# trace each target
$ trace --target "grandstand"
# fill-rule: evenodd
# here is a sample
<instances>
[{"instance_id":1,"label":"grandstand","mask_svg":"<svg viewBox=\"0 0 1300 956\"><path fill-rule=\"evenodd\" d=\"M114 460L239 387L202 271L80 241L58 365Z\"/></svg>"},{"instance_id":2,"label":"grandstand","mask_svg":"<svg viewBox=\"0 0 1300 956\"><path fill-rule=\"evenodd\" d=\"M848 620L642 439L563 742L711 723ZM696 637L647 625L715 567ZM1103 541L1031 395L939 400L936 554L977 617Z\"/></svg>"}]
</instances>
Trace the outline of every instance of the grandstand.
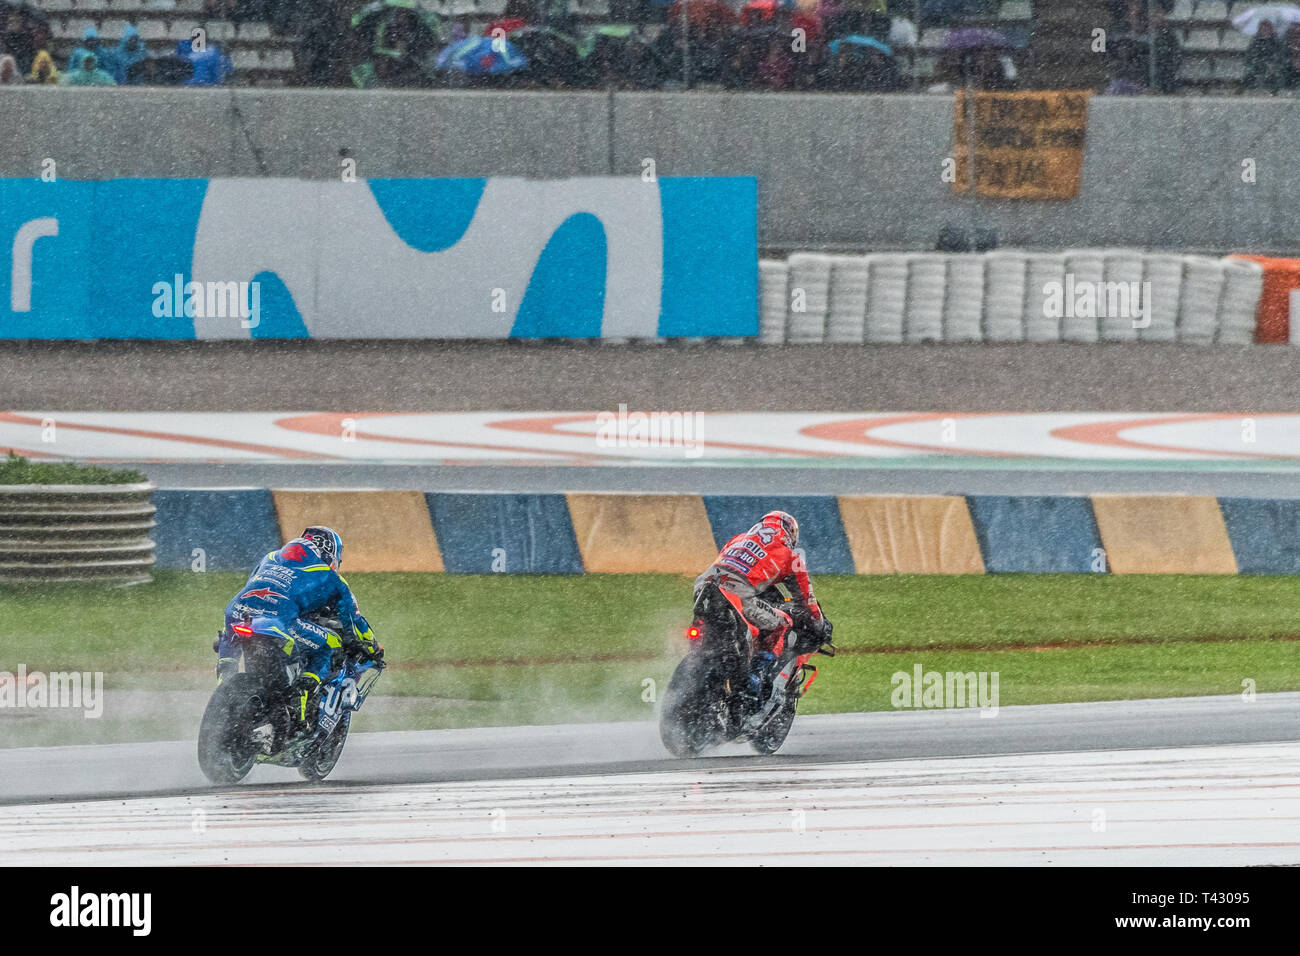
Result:
<instances>
[{"instance_id":1,"label":"grandstand","mask_svg":"<svg viewBox=\"0 0 1300 956\"><path fill-rule=\"evenodd\" d=\"M1204 0L1194 3L1190 0L1178 0L1168 16L1180 36L1184 53L1179 79L1193 88L1209 92L1234 92L1244 77L1246 52L1251 38L1232 27L1231 19L1259 4L1251 2L1235 2L1230 5L1222 0Z\"/></svg>"},{"instance_id":2,"label":"grandstand","mask_svg":"<svg viewBox=\"0 0 1300 956\"><path fill-rule=\"evenodd\" d=\"M922 89L941 78L944 46L954 30L975 26L993 27L1008 37L1021 88L1105 88L1112 62L1092 51L1093 33L1098 27L1116 30L1107 0L1088 0L1067 4L1034 4L1029 0L974 0L949 4L903 0L888 4L896 25L890 36L907 88ZM265 18L215 16L206 0L40 0L35 4L49 19L52 53L61 65L90 26L96 28L104 42L115 44L129 24L135 26L152 54L167 54L200 27L231 56L235 84L274 86L308 83L301 66L301 16L289 16L276 25ZM1233 27L1232 19L1257 4L1243 0L1164 0L1166 26L1181 52L1175 76L1180 93L1236 93L1242 89L1251 38ZM653 3L632 4L615 0L568 0L568 15L574 31L617 20L635 20L648 40L663 30L667 6ZM427 0L423 6L473 35L504 14L508 0ZM338 38L339 56L347 55L347 34L341 29ZM337 6L349 12L363 4L355 0Z\"/></svg>"},{"instance_id":3,"label":"grandstand","mask_svg":"<svg viewBox=\"0 0 1300 956\"><path fill-rule=\"evenodd\" d=\"M103 42L115 44L122 36L128 25L135 25L151 54L162 55L174 50L178 42L190 39L195 29L203 27L209 41L216 43L230 54L237 81L245 84L284 85L292 80L295 62L294 51L298 37L277 33L265 19L236 21L211 17L205 13L203 0L40 0L38 7L48 15L56 60L61 66L89 28L96 28Z\"/></svg>"},{"instance_id":4,"label":"grandstand","mask_svg":"<svg viewBox=\"0 0 1300 956\"><path fill-rule=\"evenodd\" d=\"M1232 19L1261 4L1247 0L1175 0L1171 3L1152 3L1153 7L1169 6L1164 18L1182 54L1176 74L1180 92L1225 94L1240 92L1246 71L1246 54L1252 38L1233 27ZM1091 52L1094 30L1111 22L1107 3L1102 0L1064 4L1043 4L1038 14L1034 39L1030 47L1032 84L1039 88L1101 88L1106 80L1107 61Z\"/></svg>"},{"instance_id":5,"label":"grandstand","mask_svg":"<svg viewBox=\"0 0 1300 956\"><path fill-rule=\"evenodd\" d=\"M63 64L89 27L97 29L103 42L116 44L129 24L136 27L152 55L169 54L179 41L189 39L196 28L204 28L208 38L230 53L237 85L277 86L303 82L296 59L302 37L287 23L278 28L266 19L226 19L208 14L205 0L40 0L35 5L48 16L56 61ZM958 5L938 23L933 15L925 16L919 32L913 22L920 4L905 0L890 4L891 14L904 21L903 36L920 34L918 40L897 50L902 72L914 85L928 83L937 78L943 46L953 30L977 25L998 28L1012 41L1013 58L1020 69L1031 63L1033 4L1028 0L984 0ZM568 13L576 26L586 27L634 16L650 40L662 30L666 4L619 5L616 0L569 0ZM423 5L445 20L462 23L471 34L505 13L507 0L428 0ZM346 7L361 7L360 1Z\"/></svg>"}]
</instances>

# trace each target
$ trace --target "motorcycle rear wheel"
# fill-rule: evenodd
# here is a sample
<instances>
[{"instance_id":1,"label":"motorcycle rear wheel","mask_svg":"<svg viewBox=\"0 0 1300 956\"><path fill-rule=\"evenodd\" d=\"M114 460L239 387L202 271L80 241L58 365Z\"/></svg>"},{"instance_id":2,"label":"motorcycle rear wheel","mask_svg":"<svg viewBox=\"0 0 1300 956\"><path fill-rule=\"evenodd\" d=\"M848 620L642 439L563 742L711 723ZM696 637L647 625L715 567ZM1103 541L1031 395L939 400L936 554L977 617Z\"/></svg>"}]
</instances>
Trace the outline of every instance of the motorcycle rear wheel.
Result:
<instances>
[{"instance_id":1,"label":"motorcycle rear wheel","mask_svg":"<svg viewBox=\"0 0 1300 956\"><path fill-rule=\"evenodd\" d=\"M659 725L661 740L668 751L675 757L695 757L718 740L707 722L711 705L715 704L719 689L715 675L706 667L696 654L692 653L683 659L676 668L666 688L660 711Z\"/></svg>"},{"instance_id":2,"label":"motorcycle rear wheel","mask_svg":"<svg viewBox=\"0 0 1300 956\"><path fill-rule=\"evenodd\" d=\"M247 775L256 761L257 745L250 735L265 713L265 697L255 680L246 673L237 673L229 676L216 688L205 709L200 728L197 745L198 762L204 774L212 784L223 785L237 783Z\"/></svg>"}]
</instances>

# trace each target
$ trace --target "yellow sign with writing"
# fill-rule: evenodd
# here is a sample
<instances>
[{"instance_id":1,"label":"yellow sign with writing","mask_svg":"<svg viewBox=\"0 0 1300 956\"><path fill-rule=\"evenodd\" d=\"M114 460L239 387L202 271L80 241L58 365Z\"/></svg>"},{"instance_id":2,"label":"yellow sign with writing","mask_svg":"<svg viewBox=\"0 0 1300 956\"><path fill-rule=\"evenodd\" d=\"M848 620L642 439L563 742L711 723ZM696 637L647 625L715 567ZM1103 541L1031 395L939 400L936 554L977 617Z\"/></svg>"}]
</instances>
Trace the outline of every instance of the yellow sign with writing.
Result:
<instances>
[{"instance_id":1,"label":"yellow sign with writing","mask_svg":"<svg viewBox=\"0 0 1300 956\"><path fill-rule=\"evenodd\" d=\"M1079 194L1086 134L1089 92L1085 91L978 92L974 93L974 132L976 195L1010 199L1071 199ZM971 141L966 90L958 90L956 98L954 131L955 171L954 193L970 193L968 159Z\"/></svg>"}]
</instances>

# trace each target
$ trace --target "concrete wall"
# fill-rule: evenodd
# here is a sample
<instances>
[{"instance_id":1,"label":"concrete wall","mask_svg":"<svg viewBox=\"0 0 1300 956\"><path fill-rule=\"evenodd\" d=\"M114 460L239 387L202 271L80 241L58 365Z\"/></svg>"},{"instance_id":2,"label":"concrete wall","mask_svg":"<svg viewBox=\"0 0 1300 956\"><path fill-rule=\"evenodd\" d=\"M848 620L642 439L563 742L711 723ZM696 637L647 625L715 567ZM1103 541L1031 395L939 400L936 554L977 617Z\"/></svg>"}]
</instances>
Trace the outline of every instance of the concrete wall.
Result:
<instances>
[{"instance_id":1,"label":"concrete wall","mask_svg":"<svg viewBox=\"0 0 1300 956\"><path fill-rule=\"evenodd\" d=\"M1300 217L1295 216L1292 184L1300 183L1300 101L1259 98L1093 98L1081 196L1073 202L979 202L954 197L940 179L941 161L951 153L952 101L947 97L808 94L375 92L340 90L84 90L22 88L0 91L0 115L11 134L0 139L0 176L36 175L42 158L55 158L62 177L271 175L317 178L338 176L341 149L356 159L362 177L640 174L642 159L654 158L659 175L757 175L760 189L760 240L766 247L931 247L945 222L997 228L1003 243L1046 247L1132 245L1218 251L1292 251L1300 248ZM1242 183L1242 163L1253 158L1258 182Z\"/></svg>"}]
</instances>

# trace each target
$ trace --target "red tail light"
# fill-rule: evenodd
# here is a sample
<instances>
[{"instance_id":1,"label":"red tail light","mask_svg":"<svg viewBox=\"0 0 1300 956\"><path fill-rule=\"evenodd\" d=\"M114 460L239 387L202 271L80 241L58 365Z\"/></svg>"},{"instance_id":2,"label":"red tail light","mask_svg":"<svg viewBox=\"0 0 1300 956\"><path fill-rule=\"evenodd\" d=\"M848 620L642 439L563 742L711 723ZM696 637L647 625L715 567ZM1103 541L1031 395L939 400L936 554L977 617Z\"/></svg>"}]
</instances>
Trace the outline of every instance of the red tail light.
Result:
<instances>
[{"instance_id":1,"label":"red tail light","mask_svg":"<svg viewBox=\"0 0 1300 956\"><path fill-rule=\"evenodd\" d=\"M698 640L701 636L701 629L697 626L693 626L687 629L686 636L691 640Z\"/></svg>"},{"instance_id":2,"label":"red tail light","mask_svg":"<svg viewBox=\"0 0 1300 956\"><path fill-rule=\"evenodd\" d=\"M237 635L244 637L248 637L254 634L253 628L251 626L244 624L234 624L232 627L232 631Z\"/></svg>"}]
</instances>

